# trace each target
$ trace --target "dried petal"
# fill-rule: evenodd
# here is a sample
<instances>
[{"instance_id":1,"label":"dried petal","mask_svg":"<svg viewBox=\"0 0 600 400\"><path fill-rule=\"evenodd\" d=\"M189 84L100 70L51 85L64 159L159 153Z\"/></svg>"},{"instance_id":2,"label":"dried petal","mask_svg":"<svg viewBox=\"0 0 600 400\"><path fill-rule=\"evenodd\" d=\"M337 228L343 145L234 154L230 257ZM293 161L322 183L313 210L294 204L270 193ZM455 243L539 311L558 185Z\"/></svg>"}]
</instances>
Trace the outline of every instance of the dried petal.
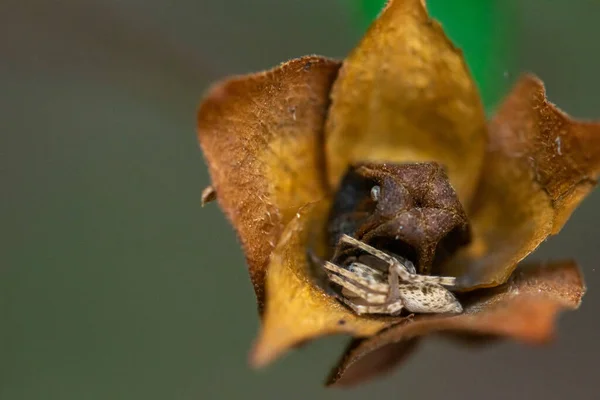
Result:
<instances>
[{"instance_id":1,"label":"dried petal","mask_svg":"<svg viewBox=\"0 0 600 400\"><path fill-rule=\"evenodd\" d=\"M486 289L470 293L464 301L465 309L463 314L456 316L418 316L394 326L373 337L352 344L330 376L328 384L332 385L347 386L359 383L379 373L389 370L394 363L389 354L399 354L397 361L402 361L409 347L414 347L414 339L430 334L438 333L447 334L466 334L509 338L532 344L543 344L553 338L556 317L559 311L576 309L580 304L585 288L581 273L574 262L557 262L549 265L540 265L520 266L508 283L493 289Z\"/></svg>"},{"instance_id":2,"label":"dried petal","mask_svg":"<svg viewBox=\"0 0 600 400\"><path fill-rule=\"evenodd\" d=\"M443 273L463 277L465 286L472 288L493 286L503 283L510 275L518 263L550 235L558 232L576 207L595 186L600 170L600 123L587 123L574 121L547 100L542 82L532 76L524 76L504 103L491 123L489 131L490 138L481 182L469 213L475 239L471 247L454 259Z\"/></svg>"},{"instance_id":3,"label":"dried petal","mask_svg":"<svg viewBox=\"0 0 600 400\"><path fill-rule=\"evenodd\" d=\"M409 357L418 349L421 339L417 337L407 339L392 345L387 345L382 348L369 352L361 353L360 358L354 360L354 363L350 363L352 356L360 352L366 340L356 339L352 341L346 350L340 363L331 373L326 382L327 386L336 386L340 387L356 385L377 376L384 375L403 362Z\"/></svg>"},{"instance_id":4,"label":"dried petal","mask_svg":"<svg viewBox=\"0 0 600 400\"><path fill-rule=\"evenodd\" d=\"M252 281L260 304L262 304L265 268L270 254L278 240L283 229L302 204L322 198L327 191L323 171L324 164L322 130L329 101L328 97L331 85L336 76L339 63L315 56L293 60L267 72L236 78L223 82L212 88L200 108L198 116L198 137L208 164L213 186L218 194L217 200L235 228L244 248Z\"/></svg>"},{"instance_id":5,"label":"dried petal","mask_svg":"<svg viewBox=\"0 0 600 400\"><path fill-rule=\"evenodd\" d=\"M326 126L326 150L329 180L332 187L336 187L349 164L356 162L401 162L434 161L446 166L449 177L462 203L466 207L477 182L484 154L486 131L485 115L474 83L471 78L461 52L452 45L437 22L431 21L421 0L391 0L358 46L345 61L332 91L332 103Z\"/></svg>"},{"instance_id":6,"label":"dried petal","mask_svg":"<svg viewBox=\"0 0 600 400\"><path fill-rule=\"evenodd\" d=\"M266 287L266 304L261 332L251 356L251 363L255 366L264 366L290 348L306 341L327 335L346 333L358 337L370 336L399 320L399 318L373 317L359 317L345 307L333 297L320 288L311 278L310 267L307 261L306 249L316 246L314 250L320 253L324 252L325 236L323 223L330 204L329 200L305 206L288 225L282 235L279 243L273 253L268 268Z\"/></svg>"}]
</instances>

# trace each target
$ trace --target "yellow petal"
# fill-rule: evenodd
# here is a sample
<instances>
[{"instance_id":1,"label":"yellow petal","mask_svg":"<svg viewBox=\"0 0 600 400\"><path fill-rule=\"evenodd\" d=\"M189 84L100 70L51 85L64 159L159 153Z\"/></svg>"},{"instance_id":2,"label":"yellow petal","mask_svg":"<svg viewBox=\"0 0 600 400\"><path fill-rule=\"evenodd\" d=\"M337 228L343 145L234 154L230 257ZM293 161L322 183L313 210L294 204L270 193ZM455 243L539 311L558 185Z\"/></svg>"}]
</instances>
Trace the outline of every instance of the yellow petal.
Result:
<instances>
[{"instance_id":1,"label":"yellow petal","mask_svg":"<svg viewBox=\"0 0 600 400\"><path fill-rule=\"evenodd\" d=\"M549 265L533 265L520 267L513 276L510 282L497 288L473 292L467 299L463 299L465 309L463 314L455 316L434 315L430 316L419 316L390 328L374 337L353 343L332 373L328 381L328 385L345 386L355 385L387 371L405 359L406 355L413 349L418 339L431 334L468 334L486 338L492 337L513 339L531 344L542 344L548 342L554 335L555 321L558 313L563 310L577 309L585 292L585 285L577 265L572 262L556 262Z\"/></svg>"},{"instance_id":2,"label":"yellow petal","mask_svg":"<svg viewBox=\"0 0 600 400\"><path fill-rule=\"evenodd\" d=\"M236 230L245 252L251 277L260 306L262 304L265 268L269 257L283 229L302 204L322 198L327 189L323 174L324 160L322 135L330 88L339 68L338 62L312 56L290 61L270 71L231 79L218 84L210 90L200 107L198 115L198 137L209 168L214 195Z\"/></svg>"},{"instance_id":3,"label":"yellow petal","mask_svg":"<svg viewBox=\"0 0 600 400\"><path fill-rule=\"evenodd\" d=\"M475 86L460 51L452 45L437 22L431 21L421 0L391 0L358 46L345 61L332 91L332 103L326 126L326 151L330 184L335 188L349 163L364 161L395 162L434 161L446 166L450 180L462 203L466 207L477 182L484 154L486 131L485 115Z\"/></svg>"},{"instance_id":4,"label":"yellow petal","mask_svg":"<svg viewBox=\"0 0 600 400\"><path fill-rule=\"evenodd\" d=\"M534 76L525 76L519 82L499 110L489 127L489 143L481 183L469 214L476 239L471 247L457 257L442 273L463 276L470 287L485 287L498 285L506 281L518 263L550 235L558 232L576 207L595 186L600 170L600 123L586 123L575 121L546 100L543 83Z\"/></svg>"},{"instance_id":5,"label":"yellow petal","mask_svg":"<svg viewBox=\"0 0 600 400\"><path fill-rule=\"evenodd\" d=\"M311 268L307 261L306 250L314 247L315 251L321 252L324 244L324 223L330 204L329 200L305 206L289 224L282 235L280 241L272 255L267 274L266 291L266 302L261 331L251 355L251 364L258 367L268 364L287 350L305 341L328 335L345 333L358 337L369 336L399 320L398 318L374 317L359 317L340 304L336 299L324 292L311 277Z\"/></svg>"}]
</instances>

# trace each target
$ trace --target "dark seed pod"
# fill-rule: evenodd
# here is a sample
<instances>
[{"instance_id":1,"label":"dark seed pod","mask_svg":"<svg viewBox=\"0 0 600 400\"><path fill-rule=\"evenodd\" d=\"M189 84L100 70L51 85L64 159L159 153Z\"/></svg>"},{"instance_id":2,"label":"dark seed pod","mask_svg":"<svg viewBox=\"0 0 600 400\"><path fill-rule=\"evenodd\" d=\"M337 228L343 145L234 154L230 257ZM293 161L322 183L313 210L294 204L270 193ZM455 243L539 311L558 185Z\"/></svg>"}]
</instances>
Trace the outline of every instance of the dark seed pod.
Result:
<instances>
[{"instance_id":1,"label":"dark seed pod","mask_svg":"<svg viewBox=\"0 0 600 400\"><path fill-rule=\"evenodd\" d=\"M328 225L330 245L335 250L333 261L342 264L349 256L354 255L355 249L339 245L339 239L344 233L372 246L390 253L399 255L413 262L419 274L435 274L441 264L460 248L470 242L470 230L466 214L441 165L429 161L429 163L384 164L364 163L351 166L345 176L336 195L329 217Z\"/></svg>"}]
</instances>

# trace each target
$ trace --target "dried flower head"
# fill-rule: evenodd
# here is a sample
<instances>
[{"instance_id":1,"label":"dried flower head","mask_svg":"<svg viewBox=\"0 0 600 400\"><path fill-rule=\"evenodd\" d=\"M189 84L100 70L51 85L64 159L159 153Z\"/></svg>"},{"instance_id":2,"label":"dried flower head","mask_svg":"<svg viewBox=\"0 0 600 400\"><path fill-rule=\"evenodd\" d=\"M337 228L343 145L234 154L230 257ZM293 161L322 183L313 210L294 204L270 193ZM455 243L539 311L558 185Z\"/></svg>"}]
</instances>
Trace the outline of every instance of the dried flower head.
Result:
<instances>
[{"instance_id":1,"label":"dried flower head","mask_svg":"<svg viewBox=\"0 0 600 400\"><path fill-rule=\"evenodd\" d=\"M594 187L600 170L600 124L574 121L546 100L543 84L531 74L521 78L491 121L487 121L476 89L460 51L448 40L439 24L429 18L422 0L391 0L354 51L341 63L313 55L289 61L270 71L229 79L211 88L198 113L198 134L213 184L203 195L203 202L216 199L235 228L245 253L262 320L262 329L251 355L251 364L262 367L292 347L327 334L350 334L354 339L329 378L328 384L355 384L391 368L405 358L425 335L435 333L462 339L510 338L529 343L543 343L551 339L558 311L578 308L585 289L578 267L571 261L537 265L519 263L550 235L558 233L575 208ZM435 313L430 290L417 287L425 297L412 297L403 278L419 283L435 276L446 277L452 285L430 289L447 292L460 303L451 307L451 298L435 297L459 314ZM378 261L357 247L344 247L344 236L383 252ZM391 273L394 260L404 260L396 275ZM394 300L403 310L386 307ZM425 310L408 315L404 310Z\"/></svg>"}]
</instances>

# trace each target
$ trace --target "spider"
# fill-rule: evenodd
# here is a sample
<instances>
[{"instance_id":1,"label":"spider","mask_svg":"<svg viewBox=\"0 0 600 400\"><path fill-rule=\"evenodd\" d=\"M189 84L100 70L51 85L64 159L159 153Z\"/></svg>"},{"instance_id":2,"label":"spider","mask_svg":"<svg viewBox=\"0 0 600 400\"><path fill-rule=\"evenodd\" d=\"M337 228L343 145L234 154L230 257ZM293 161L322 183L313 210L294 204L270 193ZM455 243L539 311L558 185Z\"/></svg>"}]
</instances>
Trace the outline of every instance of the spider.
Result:
<instances>
[{"instance_id":1,"label":"spider","mask_svg":"<svg viewBox=\"0 0 600 400\"><path fill-rule=\"evenodd\" d=\"M462 313L462 306L451 292L443 286L455 286L456 278L448 277L421 275L417 274L413 263L402 257L384 252L346 234L342 234L339 242L358 248L367 254L347 259L346 266L340 266L328 261L319 261L326 271L327 276L330 282L341 287L341 291L335 292L335 296L359 315L366 314L386 314L394 316L399 315L403 309L413 313ZM382 261L387 270L381 268Z\"/></svg>"}]
</instances>

